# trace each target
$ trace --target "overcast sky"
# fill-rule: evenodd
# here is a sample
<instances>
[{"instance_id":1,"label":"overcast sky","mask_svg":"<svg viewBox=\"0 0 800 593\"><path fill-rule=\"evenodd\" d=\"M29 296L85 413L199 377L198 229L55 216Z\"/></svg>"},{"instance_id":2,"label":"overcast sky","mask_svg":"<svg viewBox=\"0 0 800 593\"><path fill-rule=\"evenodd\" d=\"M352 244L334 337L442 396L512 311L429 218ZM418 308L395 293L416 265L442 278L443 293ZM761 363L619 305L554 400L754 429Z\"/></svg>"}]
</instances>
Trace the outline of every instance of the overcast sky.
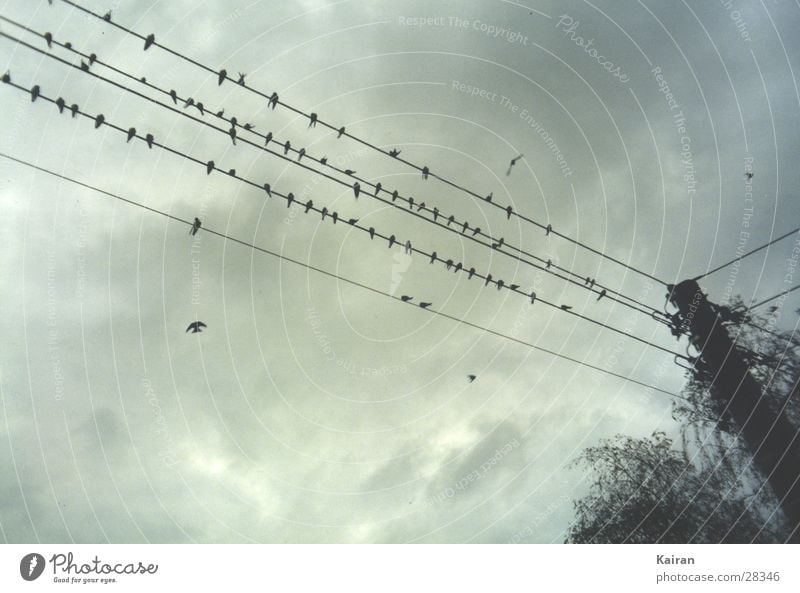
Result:
<instances>
[{"instance_id":1,"label":"overcast sky","mask_svg":"<svg viewBox=\"0 0 800 593\"><path fill-rule=\"evenodd\" d=\"M572 500L585 495L589 477L569 465L581 450L617 433L643 437L658 429L677 435L669 397L236 244L117 200L0 157L2 307L0 369L0 536L14 542L561 542L573 518ZM695 276L798 226L799 8L790 2L578 2L305 0L293 2L138 0L114 3L111 19L213 68L245 73L247 84L328 121L456 182L667 282ZM391 294L433 303L430 308L674 393L686 380L670 355L509 291L498 291L345 225L266 198L263 192L146 143L58 111L53 105L4 84L0 88L0 151L124 197L301 261ZM1 14L141 78L245 122L427 205L659 309L665 287L566 242L393 160L295 115L180 59L64 4L7 0ZM587 316L683 354L686 346L653 320L411 216L260 151L2 38L0 66L17 84L66 101L121 127L154 134L157 141L329 210L485 272ZM800 281L791 259L794 237L701 281L712 300L766 298ZM800 300L795 292L775 315L778 328L795 328ZM0 30L45 50L44 40L2 21ZM201 335L184 333L195 318L209 326ZM80 0L102 15L110 3ZM91 71L121 81L121 77L96 64ZM77 64L75 56L54 46L51 52ZM510 159L524 155L506 177Z\"/></svg>"}]
</instances>

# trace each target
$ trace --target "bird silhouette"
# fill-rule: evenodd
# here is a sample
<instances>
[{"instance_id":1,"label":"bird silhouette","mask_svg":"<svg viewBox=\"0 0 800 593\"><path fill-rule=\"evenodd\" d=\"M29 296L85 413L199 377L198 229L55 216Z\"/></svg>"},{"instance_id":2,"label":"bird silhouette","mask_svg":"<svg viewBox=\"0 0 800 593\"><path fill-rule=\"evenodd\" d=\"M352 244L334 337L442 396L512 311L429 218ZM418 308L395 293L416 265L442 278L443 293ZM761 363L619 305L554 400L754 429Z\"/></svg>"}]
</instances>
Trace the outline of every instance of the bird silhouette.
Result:
<instances>
[{"instance_id":1,"label":"bird silhouette","mask_svg":"<svg viewBox=\"0 0 800 593\"><path fill-rule=\"evenodd\" d=\"M379 182L377 182L374 189L374 196L376 196L377 197L380 192L382 188L382 184Z\"/></svg>"},{"instance_id":2,"label":"bird silhouette","mask_svg":"<svg viewBox=\"0 0 800 593\"><path fill-rule=\"evenodd\" d=\"M404 302L408 302L412 300L414 298L411 296L403 295L402 294L401 299Z\"/></svg>"},{"instance_id":3,"label":"bird silhouette","mask_svg":"<svg viewBox=\"0 0 800 593\"><path fill-rule=\"evenodd\" d=\"M93 65L96 60L97 60L97 56L95 53L91 53L88 59L89 61L89 66Z\"/></svg>"},{"instance_id":4,"label":"bird silhouette","mask_svg":"<svg viewBox=\"0 0 800 593\"><path fill-rule=\"evenodd\" d=\"M132 127L128 130L127 134L126 143L131 141L130 140L136 135L136 129Z\"/></svg>"},{"instance_id":5,"label":"bird silhouette","mask_svg":"<svg viewBox=\"0 0 800 593\"><path fill-rule=\"evenodd\" d=\"M562 304L560 307L562 310L567 311L571 310L572 308L572 306Z\"/></svg>"},{"instance_id":6,"label":"bird silhouette","mask_svg":"<svg viewBox=\"0 0 800 593\"><path fill-rule=\"evenodd\" d=\"M305 148L301 148L298 152L298 155L297 160L300 161L305 154L306 152Z\"/></svg>"},{"instance_id":7,"label":"bird silhouette","mask_svg":"<svg viewBox=\"0 0 800 593\"><path fill-rule=\"evenodd\" d=\"M291 204L294 200L295 199L293 193L291 192L287 195L286 200L287 198L287 208L289 208Z\"/></svg>"},{"instance_id":8,"label":"bird silhouette","mask_svg":"<svg viewBox=\"0 0 800 593\"><path fill-rule=\"evenodd\" d=\"M374 227L369 227L368 231L370 236L370 239L374 239L375 231Z\"/></svg>"},{"instance_id":9,"label":"bird silhouette","mask_svg":"<svg viewBox=\"0 0 800 593\"><path fill-rule=\"evenodd\" d=\"M492 202L493 192L489 193L484 199L486 201L490 203Z\"/></svg>"},{"instance_id":10,"label":"bird silhouette","mask_svg":"<svg viewBox=\"0 0 800 593\"><path fill-rule=\"evenodd\" d=\"M437 254L435 250L431 255L430 258L430 262L428 263L433 264L437 259Z\"/></svg>"},{"instance_id":11,"label":"bird silhouette","mask_svg":"<svg viewBox=\"0 0 800 593\"><path fill-rule=\"evenodd\" d=\"M191 323L190 323L185 332L186 333L191 330L191 333L201 333L203 328L208 326L201 321L196 321Z\"/></svg>"},{"instance_id":12,"label":"bird silhouette","mask_svg":"<svg viewBox=\"0 0 800 593\"><path fill-rule=\"evenodd\" d=\"M155 36L152 32L151 34L149 34L145 40L144 47L144 51L148 50L154 43L155 41Z\"/></svg>"},{"instance_id":13,"label":"bird silhouette","mask_svg":"<svg viewBox=\"0 0 800 593\"><path fill-rule=\"evenodd\" d=\"M548 235L552 232L552 228L551 224L548 224L546 228L546 236L550 236Z\"/></svg>"},{"instance_id":14,"label":"bird silhouette","mask_svg":"<svg viewBox=\"0 0 800 593\"><path fill-rule=\"evenodd\" d=\"M496 287L498 291L502 289L504 285L504 281L501 279L497 281L496 286Z\"/></svg>"},{"instance_id":15,"label":"bird silhouette","mask_svg":"<svg viewBox=\"0 0 800 593\"><path fill-rule=\"evenodd\" d=\"M392 192L392 196L391 198L393 203L398 198L399 194L397 190L395 190Z\"/></svg>"},{"instance_id":16,"label":"bird silhouette","mask_svg":"<svg viewBox=\"0 0 800 593\"><path fill-rule=\"evenodd\" d=\"M484 286L488 286L488 285L492 280L492 275L488 273L485 279L485 283Z\"/></svg>"},{"instance_id":17,"label":"bird silhouette","mask_svg":"<svg viewBox=\"0 0 800 593\"><path fill-rule=\"evenodd\" d=\"M425 309L431 306L433 304L430 302L422 302L418 305L422 308Z\"/></svg>"},{"instance_id":18,"label":"bird silhouette","mask_svg":"<svg viewBox=\"0 0 800 593\"><path fill-rule=\"evenodd\" d=\"M236 177L236 170L235 168L231 168L228 172L229 176Z\"/></svg>"},{"instance_id":19,"label":"bird silhouette","mask_svg":"<svg viewBox=\"0 0 800 593\"><path fill-rule=\"evenodd\" d=\"M207 171L207 175L211 175L210 174L215 168L215 163L213 160L209 160L207 163L206 167Z\"/></svg>"},{"instance_id":20,"label":"bird silhouette","mask_svg":"<svg viewBox=\"0 0 800 593\"><path fill-rule=\"evenodd\" d=\"M344 173L349 176L353 176L356 172L355 170L349 169L345 169Z\"/></svg>"},{"instance_id":21,"label":"bird silhouette","mask_svg":"<svg viewBox=\"0 0 800 593\"><path fill-rule=\"evenodd\" d=\"M509 287L509 289L513 291L517 291L519 289L519 285L517 284L511 284Z\"/></svg>"},{"instance_id":22,"label":"bird silhouette","mask_svg":"<svg viewBox=\"0 0 800 593\"><path fill-rule=\"evenodd\" d=\"M271 197L272 195L271 190L271 186L269 183L265 183L263 186L268 196Z\"/></svg>"},{"instance_id":23,"label":"bird silhouette","mask_svg":"<svg viewBox=\"0 0 800 593\"><path fill-rule=\"evenodd\" d=\"M405 244L404 249L405 253L410 255L412 252L412 245L410 240L407 240Z\"/></svg>"},{"instance_id":24,"label":"bird silhouette","mask_svg":"<svg viewBox=\"0 0 800 593\"><path fill-rule=\"evenodd\" d=\"M72 104L70 107L71 113L71 117L74 118L77 116L79 110L79 106L76 104Z\"/></svg>"},{"instance_id":25,"label":"bird silhouette","mask_svg":"<svg viewBox=\"0 0 800 593\"><path fill-rule=\"evenodd\" d=\"M198 110L200 112L201 116L204 116L205 114L205 109L203 103L198 101L195 106Z\"/></svg>"},{"instance_id":26,"label":"bird silhouette","mask_svg":"<svg viewBox=\"0 0 800 593\"><path fill-rule=\"evenodd\" d=\"M232 116L229 121L232 127L236 127L236 126L238 122L237 118L234 116Z\"/></svg>"},{"instance_id":27,"label":"bird silhouette","mask_svg":"<svg viewBox=\"0 0 800 593\"><path fill-rule=\"evenodd\" d=\"M112 17L112 13L113 12L109 11L103 15L103 20L107 21L105 22L110 22Z\"/></svg>"},{"instance_id":28,"label":"bird silhouette","mask_svg":"<svg viewBox=\"0 0 800 593\"><path fill-rule=\"evenodd\" d=\"M170 96L173 101L173 102L176 106L178 102L177 99L177 94L175 90L173 89L171 89L169 93Z\"/></svg>"},{"instance_id":29,"label":"bird silhouette","mask_svg":"<svg viewBox=\"0 0 800 593\"><path fill-rule=\"evenodd\" d=\"M546 263L546 269L550 269L552 265L552 263L551 259L548 259Z\"/></svg>"},{"instance_id":30,"label":"bird silhouette","mask_svg":"<svg viewBox=\"0 0 800 593\"><path fill-rule=\"evenodd\" d=\"M5 83L9 83L11 80L10 71L6 71L3 75L2 78L2 82Z\"/></svg>"},{"instance_id":31,"label":"bird silhouette","mask_svg":"<svg viewBox=\"0 0 800 593\"><path fill-rule=\"evenodd\" d=\"M189 234L193 236L196 235L197 231L201 228L202 224L200 220L196 217L195 217L192 225L190 229Z\"/></svg>"},{"instance_id":32,"label":"bird silhouette","mask_svg":"<svg viewBox=\"0 0 800 593\"><path fill-rule=\"evenodd\" d=\"M44 32L44 38L46 41L48 48L52 47L52 42L53 38L51 33L50 32L46 32L45 34Z\"/></svg>"},{"instance_id":33,"label":"bird silhouette","mask_svg":"<svg viewBox=\"0 0 800 593\"><path fill-rule=\"evenodd\" d=\"M360 220L355 218L351 218L348 220L348 224L353 225L357 224L359 221ZM374 228L373 231L374 233Z\"/></svg>"},{"instance_id":34,"label":"bird silhouette","mask_svg":"<svg viewBox=\"0 0 800 593\"><path fill-rule=\"evenodd\" d=\"M94 128L97 129L104 123L105 119L103 115L102 114L98 114L95 118Z\"/></svg>"},{"instance_id":35,"label":"bird silhouette","mask_svg":"<svg viewBox=\"0 0 800 593\"><path fill-rule=\"evenodd\" d=\"M40 94L40 86L38 85L34 85L31 89L30 94L31 98L31 102L33 102L37 99Z\"/></svg>"},{"instance_id":36,"label":"bird silhouette","mask_svg":"<svg viewBox=\"0 0 800 593\"><path fill-rule=\"evenodd\" d=\"M467 376L468 382L470 383L474 382L477 377L476 375L470 374L468 375Z\"/></svg>"},{"instance_id":37,"label":"bird silhouette","mask_svg":"<svg viewBox=\"0 0 800 593\"><path fill-rule=\"evenodd\" d=\"M236 144L237 133L235 127L231 127L228 132L229 135L232 141L233 145L237 145Z\"/></svg>"},{"instance_id":38,"label":"bird silhouette","mask_svg":"<svg viewBox=\"0 0 800 593\"><path fill-rule=\"evenodd\" d=\"M602 289L597 298L596 301L600 301L607 293L606 289Z\"/></svg>"},{"instance_id":39,"label":"bird silhouette","mask_svg":"<svg viewBox=\"0 0 800 593\"><path fill-rule=\"evenodd\" d=\"M469 228L467 220L466 222L465 220L462 226L462 234L466 233L466 232Z\"/></svg>"},{"instance_id":40,"label":"bird silhouette","mask_svg":"<svg viewBox=\"0 0 800 593\"><path fill-rule=\"evenodd\" d=\"M327 214L328 214L328 210L327 207L323 207L321 211L321 220L324 220Z\"/></svg>"},{"instance_id":41,"label":"bird silhouette","mask_svg":"<svg viewBox=\"0 0 800 593\"><path fill-rule=\"evenodd\" d=\"M255 125L251 123L245 123L243 127L246 131L252 131L255 127Z\"/></svg>"},{"instance_id":42,"label":"bird silhouette","mask_svg":"<svg viewBox=\"0 0 800 593\"><path fill-rule=\"evenodd\" d=\"M327 164L327 157L323 156L320 160L320 164L325 165Z\"/></svg>"},{"instance_id":43,"label":"bird silhouette","mask_svg":"<svg viewBox=\"0 0 800 593\"><path fill-rule=\"evenodd\" d=\"M222 118L224 114L225 110L224 108L220 110L216 113L216 115L217 117Z\"/></svg>"},{"instance_id":44,"label":"bird silhouette","mask_svg":"<svg viewBox=\"0 0 800 593\"><path fill-rule=\"evenodd\" d=\"M279 94L278 96L277 92L273 92L269 99L269 101L268 105L274 110L277 104L279 99Z\"/></svg>"},{"instance_id":45,"label":"bird silhouette","mask_svg":"<svg viewBox=\"0 0 800 593\"><path fill-rule=\"evenodd\" d=\"M408 202L409 209L413 209L414 203L414 198L410 196L407 199L407 204Z\"/></svg>"},{"instance_id":46,"label":"bird silhouette","mask_svg":"<svg viewBox=\"0 0 800 593\"><path fill-rule=\"evenodd\" d=\"M535 291L532 291L530 295L531 303L532 304L534 303L536 299L536 295Z\"/></svg>"},{"instance_id":47,"label":"bird silhouette","mask_svg":"<svg viewBox=\"0 0 800 593\"><path fill-rule=\"evenodd\" d=\"M360 191L360 184L359 182L355 182L353 185L353 190L355 198L358 198Z\"/></svg>"},{"instance_id":48,"label":"bird silhouette","mask_svg":"<svg viewBox=\"0 0 800 593\"><path fill-rule=\"evenodd\" d=\"M339 216L338 213L339 212L334 211L332 215L333 223L334 224L336 224L337 221Z\"/></svg>"},{"instance_id":49,"label":"bird silhouette","mask_svg":"<svg viewBox=\"0 0 800 593\"><path fill-rule=\"evenodd\" d=\"M507 219L510 219L513 209L511 205L510 205L506 207Z\"/></svg>"},{"instance_id":50,"label":"bird silhouette","mask_svg":"<svg viewBox=\"0 0 800 593\"><path fill-rule=\"evenodd\" d=\"M454 263L452 259L448 259L446 262L446 270L450 270Z\"/></svg>"},{"instance_id":51,"label":"bird silhouette","mask_svg":"<svg viewBox=\"0 0 800 593\"><path fill-rule=\"evenodd\" d=\"M448 227L453 223L455 219L454 215L450 215L448 218L448 221L446 226Z\"/></svg>"},{"instance_id":52,"label":"bird silhouette","mask_svg":"<svg viewBox=\"0 0 800 593\"><path fill-rule=\"evenodd\" d=\"M291 148L291 143L288 139L284 144L283 150L283 154L286 155L287 155Z\"/></svg>"},{"instance_id":53,"label":"bird silhouette","mask_svg":"<svg viewBox=\"0 0 800 593\"><path fill-rule=\"evenodd\" d=\"M748 180L752 180L753 176L754 178L754 173L751 172L747 172L746 171L745 176Z\"/></svg>"},{"instance_id":54,"label":"bird silhouette","mask_svg":"<svg viewBox=\"0 0 800 593\"><path fill-rule=\"evenodd\" d=\"M429 173L429 168L426 166L425 165L422 169L422 178L425 180L427 180Z\"/></svg>"},{"instance_id":55,"label":"bird silhouette","mask_svg":"<svg viewBox=\"0 0 800 593\"><path fill-rule=\"evenodd\" d=\"M339 128L337 132L337 139L341 138L342 136L345 132L345 127L343 126Z\"/></svg>"},{"instance_id":56,"label":"bird silhouette","mask_svg":"<svg viewBox=\"0 0 800 593\"><path fill-rule=\"evenodd\" d=\"M481 231L480 227L476 227L473 231L472 235L473 237L480 233Z\"/></svg>"},{"instance_id":57,"label":"bird silhouette","mask_svg":"<svg viewBox=\"0 0 800 593\"><path fill-rule=\"evenodd\" d=\"M424 201L418 205L417 210L419 212L426 209L426 206Z\"/></svg>"},{"instance_id":58,"label":"bird silhouette","mask_svg":"<svg viewBox=\"0 0 800 593\"><path fill-rule=\"evenodd\" d=\"M506 175L509 176L513 167L523 156L521 153L520 155L512 159L510 162Z\"/></svg>"},{"instance_id":59,"label":"bird silhouette","mask_svg":"<svg viewBox=\"0 0 800 593\"><path fill-rule=\"evenodd\" d=\"M313 206L313 200L309 200L306 204L305 208L304 213L308 213L309 211Z\"/></svg>"},{"instance_id":60,"label":"bird silhouette","mask_svg":"<svg viewBox=\"0 0 800 593\"><path fill-rule=\"evenodd\" d=\"M265 146L268 146L269 144L272 140L273 136L272 132L268 132L265 137Z\"/></svg>"},{"instance_id":61,"label":"bird silhouette","mask_svg":"<svg viewBox=\"0 0 800 593\"><path fill-rule=\"evenodd\" d=\"M245 74L240 72L239 75L239 77L237 81L237 84L244 86L245 86Z\"/></svg>"},{"instance_id":62,"label":"bird silhouette","mask_svg":"<svg viewBox=\"0 0 800 593\"><path fill-rule=\"evenodd\" d=\"M395 235L393 233L389 238L389 248L391 248L394 244L396 241Z\"/></svg>"},{"instance_id":63,"label":"bird silhouette","mask_svg":"<svg viewBox=\"0 0 800 593\"><path fill-rule=\"evenodd\" d=\"M463 266L461 262L457 263L454 269L454 272L457 273L461 271Z\"/></svg>"},{"instance_id":64,"label":"bird silhouette","mask_svg":"<svg viewBox=\"0 0 800 593\"><path fill-rule=\"evenodd\" d=\"M309 117L309 123L308 127L311 128L311 127L315 127L317 122L318 117L316 113L312 112Z\"/></svg>"},{"instance_id":65,"label":"bird silhouette","mask_svg":"<svg viewBox=\"0 0 800 593\"><path fill-rule=\"evenodd\" d=\"M397 157L401 152L400 150L396 149L392 149L389 151L389 155L392 157Z\"/></svg>"},{"instance_id":66,"label":"bird silhouette","mask_svg":"<svg viewBox=\"0 0 800 593\"><path fill-rule=\"evenodd\" d=\"M493 243L492 246L493 249L499 249L503 247L504 243L504 238L501 237L498 241L497 243Z\"/></svg>"},{"instance_id":67,"label":"bird silhouette","mask_svg":"<svg viewBox=\"0 0 800 593\"><path fill-rule=\"evenodd\" d=\"M87 64L82 60L81 59L80 66L81 70L85 71L83 72L88 72L89 70L89 65Z\"/></svg>"},{"instance_id":68,"label":"bird silhouette","mask_svg":"<svg viewBox=\"0 0 800 593\"><path fill-rule=\"evenodd\" d=\"M468 278L468 280L472 278L474 276L475 272L475 268L473 267L471 267L469 271Z\"/></svg>"},{"instance_id":69,"label":"bird silhouette","mask_svg":"<svg viewBox=\"0 0 800 593\"><path fill-rule=\"evenodd\" d=\"M224 81L225 81L227 77L227 73L226 69L221 69L218 74L218 85L221 86Z\"/></svg>"},{"instance_id":70,"label":"bird silhouette","mask_svg":"<svg viewBox=\"0 0 800 593\"><path fill-rule=\"evenodd\" d=\"M64 112L63 111L65 106L65 100L61 97L60 97L56 100L56 104L58 108L60 114Z\"/></svg>"}]
</instances>

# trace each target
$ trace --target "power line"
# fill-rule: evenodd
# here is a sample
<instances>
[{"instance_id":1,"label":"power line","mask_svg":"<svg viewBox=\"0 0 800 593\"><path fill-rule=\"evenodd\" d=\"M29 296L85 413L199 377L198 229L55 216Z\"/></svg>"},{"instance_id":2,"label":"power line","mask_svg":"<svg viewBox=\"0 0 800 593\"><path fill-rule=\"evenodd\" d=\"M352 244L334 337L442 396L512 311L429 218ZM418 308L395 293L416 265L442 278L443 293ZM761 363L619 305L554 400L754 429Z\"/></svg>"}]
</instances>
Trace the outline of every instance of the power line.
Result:
<instances>
[{"instance_id":1,"label":"power line","mask_svg":"<svg viewBox=\"0 0 800 593\"><path fill-rule=\"evenodd\" d=\"M549 259L545 259L503 242L503 246L513 249L546 265L539 265L521 257L515 256L500 248L494 249L499 253L572 284L588 290L600 298L605 298L644 314L661 323L667 324L662 312L633 298L594 281L594 279L587 276L583 283L556 273L550 267L559 270L574 277L584 278L573 271L552 263ZM391 202L378 196L379 186L351 175L376 189L372 196L365 191L365 195L446 230L468 239L484 247L493 247L500 243L494 237L477 229L470 235L465 235L468 225L455 220L449 220L447 225L435 221L439 216L445 219L445 215L440 215L437 209L429 207L423 203L418 206L417 212L413 212L413 201L381 187L380 192L393 195ZM5 33L0 32L0 36L4 37L45 56L89 75L182 116L224 134L223 130L185 112L95 73L90 70L86 70L61 58ZM350 184L300 162L243 138L238 139L243 142L267 153L351 189ZM185 100L172 91L167 91L155 85L138 79L126 72L100 60L95 57L92 61L170 97L176 102ZM44 35L6 17L0 16L4 20L44 39ZM48 44L53 43L83 57L90 57L76 49L49 38ZM290 147L291 151L321 164L321 161L312 156ZM215 113L214 117L231 124L235 128L235 119L230 119ZM410 210L406 210L393 202L397 199L408 202ZM421 208L434 214L434 221L419 214ZM449 227L454 222L465 229L461 233L456 229ZM487 238L491 244L477 240L476 235ZM265 138L269 137L249 129L252 134ZM272 138L267 141L281 145L281 142ZM341 173L345 172L326 163L326 165ZM617 296L628 300L620 300Z\"/></svg>"},{"instance_id":2,"label":"power line","mask_svg":"<svg viewBox=\"0 0 800 593\"><path fill-rule=\"evenodd\" d=\"M749 306L746 310L752 310L761 306L775 299L799 289L800 289L800 285L797 285L789 289L783 291L773 296L763 300L753 305Z\"/></svg>"},{"instance_id":3,"label":"power line","mask_svg":"<svg viewBox=\"0 0 800 593\"><path fill-rule=\"evenodd\" d=\"M551 355L624 380L680 399L687 399L677 394L609 370L579 360L520 339L449 314L429 308L422 309L417 305L402 300L401 298L362 283L323 269L232 236L203 226L204 232L272 256L373 293L378 294L429 313L448 319ZM179 217L78 180L13 156L0 152L0 156L17 163L50 175L150 212L192 227L192 222Z\"/></svg>"},{"instance_id":4,"label":"power line","mask_svg":"<svg viewBox=\"0 0 800 593\"><path fill-rule=\"evenodd\" d=\"M696 281L724 268L753 254L766 248L799 231L800 231L800 226L763 245L735 258L732 260L694 278L692 280Z\"/></svg>"},{"instance_id":5,"label":"power line","mask_svg":"<svg viewBox=\"0 0 800 593\"><path fill-rule=\"evenodd\" d=\"M475 192L412 162L391 154L385 150L369 142L346 131L343 126L336 126L316 117L315 121L322 126L349 138L373 150L407 165L421 172L425 171L427 176L432 177L472 197L486 201L485 197ZM634 266L589 246L582 242L554 230L550 224L546 225L517 212L512 212L514 216L554 235L652 280L666 286L668 283ZM243 81L238 81L195 60L154 40L149 40L150 45L156 46L173 55L226 81L230 81L265 99L272 99L267 94L248 85ZM144 41L148 38L112 20L107 21L100 15L70 0L61 0L65 3L106 23L111 24L119 29ZM273 102L296 114L310 119L311 115L289 104L279 100L276 96ZM504 212L507 208L493 202L487 202Z\"/></svg>"},{"instance_id":6,"label":"power line","mask_svg":"<svg viewBox=\"0 0 800 593\"><path fill-rule=\"evenodd\" d=\"M101 115L93 116L80 110L75 104L72 113L94 121L96 129L104 125L129 136L129 139L135 138L145 141L150 148L156 146L185 159L207 168L207 171L216 170L260 190L265 190L269 196L275 195L287 200L287 208L294 204L300 206L291 192L285 195L270 188L269 184L262 185L235 174L234 170L226 172L210 162L206 162L157 141L152 134L142 136L133 128L127 130L112 123L104 118L100 120ZM491 274L482 275L473 268L469 270L459 264L455 266L457 272L469 273L469 278L475 276L484 280L485 287L491 282L499 289L504 288L531 300L531 304L538 301L545 305L632 339L679 358L689 361L689 357L678 353L617 328L571 310L571 307L561 306L536 296L535 291L528 295L516 285L507 285L501 280L493 279ZM400 246L403 240L397 240L394 235L388 237L378 232L372 227L367 228L357 224L357 219L349 219L347 224L370 235L371 239L376 236L388 241L390 249L396 242ZM32 90L12 82L10 78L4 81L6 85L31 94L32 100L40 99L59 106L55 99L45 96L38 87L35 96ZM430 259L431 263L435 261L446 265L448 270L456 263L452 260L444 260L435 253L428 253L411 245L409 240L407 244L407 251L421 254ZM313 201L309 199L305 206L305 212L313 211L322 215L323 220L330 213L313 205Z\"/></svg>"}]
</instances>

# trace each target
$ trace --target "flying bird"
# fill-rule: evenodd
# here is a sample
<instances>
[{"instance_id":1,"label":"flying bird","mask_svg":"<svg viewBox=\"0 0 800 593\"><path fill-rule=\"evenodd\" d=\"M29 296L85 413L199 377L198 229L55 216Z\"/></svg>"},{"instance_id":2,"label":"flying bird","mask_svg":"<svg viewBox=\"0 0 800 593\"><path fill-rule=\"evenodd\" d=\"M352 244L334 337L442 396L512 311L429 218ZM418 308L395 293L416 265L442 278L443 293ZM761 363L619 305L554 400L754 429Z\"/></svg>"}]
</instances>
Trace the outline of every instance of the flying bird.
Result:
<instances>
[{"instance_id":1,"label":"flying bird","mask_svg":"<svg viewBox=\"0 0 800 593\"><path fill-rule=\"evenodd\" d=\"M195 217L193 223L189 232L189 234L193 236L196 235L197 231L201 228L202 224L199 218Z\"/></svg>"},{"instance_id":2,"label":"flying bird","mask_svg":"<svg viewBox=\"0 0 800 593\"><path fill-rule=\"evenodd\" d=\"M220 85L225 81L227 77L227 73L226 69L221 69L218 74L218 85Z\"/></svg>"},{"instance_id":3,"label":"flying bird","mask_svg":"<svg viewBox=\"0 0 800 593\"><path fill-rule=\"evenodd\" d=\"M521 153L520 155L512 159L510 162L506 175L509 176L513 167L523 156Z\"/></svg>"},{"instance_id":4,"label":"flying bird","mask_svg":"<svg viewBox=\"0 0 800 593\"><path fill-rule=\"evenodd\" d=\"M44 37L47 43L47 46L50 47L52 46L52 42L53 38L51 33L49 32L44 32Z\"/></svg>"},{"instance_id":5,"label":"flying bird","mask_svg":"<svg viewBox=\"0 0 800 593\"><path fill-rule=\"evenodd\" d=\"M149 34L145 40L144 47L144 51L148 50L154 43L155 41L155 36L152 32L151 34Z\"/></svg>"},{"instance_id":6,"label":"flying bird","mask_svg":"<svg viewBox=\"0 0 800 593\"><path fill-rule=\"evenodd\" d=\"M309 117L309 123L308 127L311 128L311 127L315 127L317 122L318 117L316 113L312 112Z\"/></svg>"},{"instance_id":7,"label":"flying bird","mask_svg":"<svg viewBox=\"0 0 800 593\"><path fill-rule=\"evenodd\" d=\"M60 97L56 100L56 104L59 110L60 115L63 112L65 106L65 102L63 98L61 97Z\"/></svg>"},{"instance_id":8,"label":"flying bird","mask_svg":"<svg viewBox=\"0 0 800 593\"><path fill-rule=\"evenodd\" d=\"M189 324L187 328L185 333L191 331L191 333L201 333L203 328L208 326L201 321L196 321Z\"/></svg>"},{"instance_id":9,"label":"flying bird","mask_svg":"<svg viewBox=\"0 0 800 593\"><path fill-rule=\"evenodd\" d=\"M472 374L468 374L470 375L467 375L468 382L471 383L477 378L477 376Z\"/></svg>"},{"instance_id":10,"label":"flying bird","mask_svg":"<svg viewBox=\"0 0 800 593\"><path fill-rule=\"evenodd\" d=\"M215 163L213 160L209 160L207 163L206 167L207 171L207 175L211 175L210 174L215 168Z\"/></svg>"}]
</instances>

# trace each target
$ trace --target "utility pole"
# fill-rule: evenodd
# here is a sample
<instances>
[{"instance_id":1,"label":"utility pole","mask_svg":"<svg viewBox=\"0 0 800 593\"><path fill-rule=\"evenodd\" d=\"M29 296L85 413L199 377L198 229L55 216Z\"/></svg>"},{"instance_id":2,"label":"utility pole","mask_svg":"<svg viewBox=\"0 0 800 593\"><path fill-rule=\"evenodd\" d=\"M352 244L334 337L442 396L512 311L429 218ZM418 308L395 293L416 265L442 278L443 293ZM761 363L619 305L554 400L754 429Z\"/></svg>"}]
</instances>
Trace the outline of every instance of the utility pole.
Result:
<instances>
[{"instance_id":1,"label":"utility pole","mask_svg":"<svg viewBox=\"0 0 800 593\"><path fill-rule=\"evenodd\" d=\"M725 309L708 301L695 280L686 280L676 285L668 285L668 299L679 310L673 317L673 334L688 333L691 342L700 352L700 362L712 372L713 378L710 390L711 397L719 402L737 425L753 456L756 467L763 473L777 497L786 516L795 527L800 526L800 430L792 426L783 409L775 410L770 404L759 383L750 372L746 358L736 346L723 323ZM796 529L792 541L800 541L800 529Z\"/></svg>"}]
</instances>

